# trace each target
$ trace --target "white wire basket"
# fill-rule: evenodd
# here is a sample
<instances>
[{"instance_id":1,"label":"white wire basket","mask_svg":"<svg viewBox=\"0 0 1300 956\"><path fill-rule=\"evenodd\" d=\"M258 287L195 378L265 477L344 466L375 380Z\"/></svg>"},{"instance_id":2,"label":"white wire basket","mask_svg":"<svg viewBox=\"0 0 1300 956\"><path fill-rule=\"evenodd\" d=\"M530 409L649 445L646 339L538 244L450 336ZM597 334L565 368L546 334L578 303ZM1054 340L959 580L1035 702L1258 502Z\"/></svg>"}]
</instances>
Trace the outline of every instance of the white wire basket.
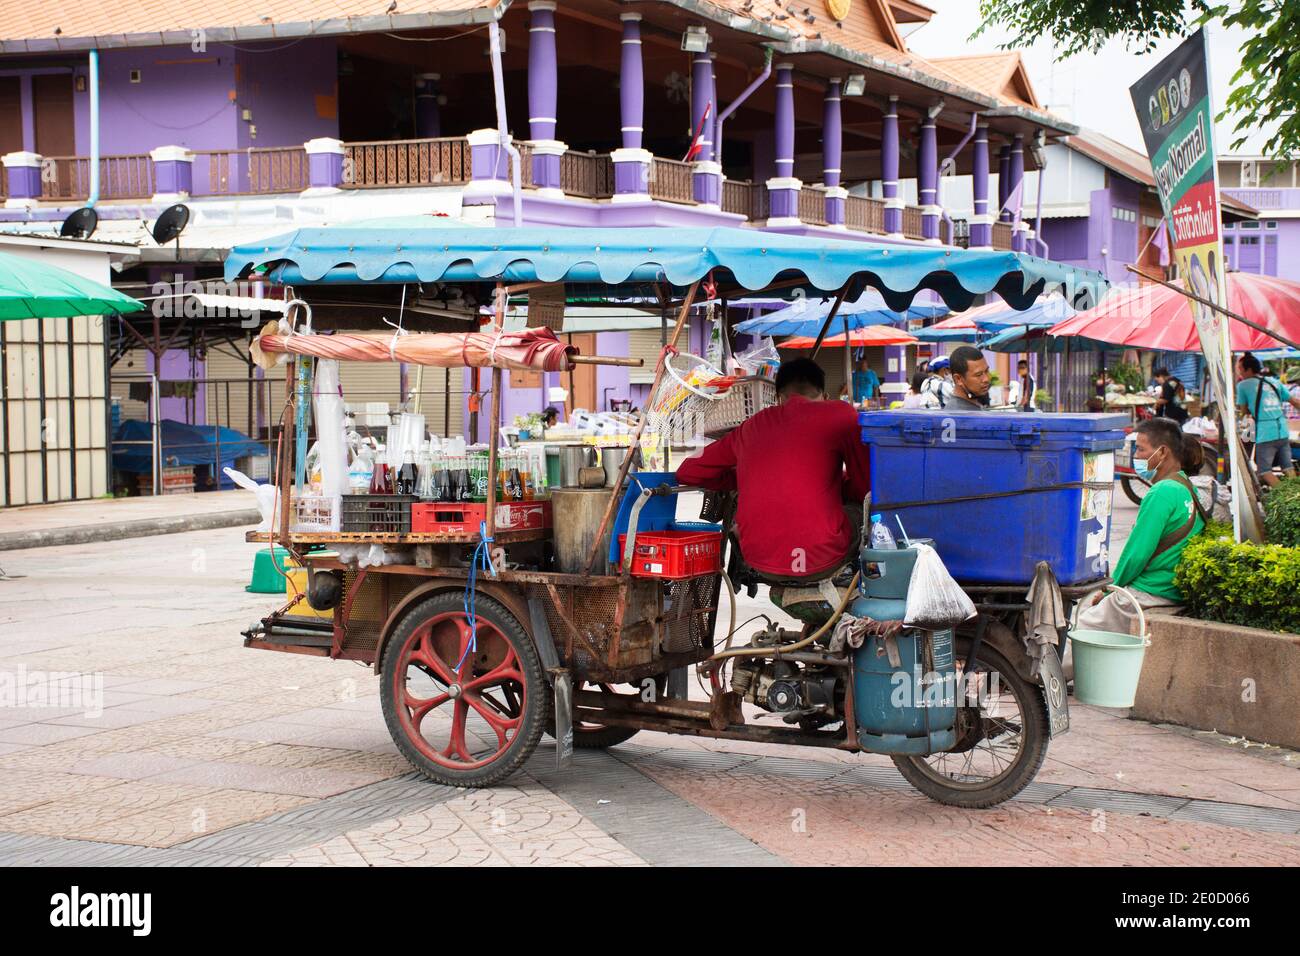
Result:
<instances>
[{"instance_id":1,"label":"white wire basket","mask_svg":"<svg viewBox=\"0 0 1300 956\"><path fill-rule=\"evenodd\" d=\"M700 431L705 437L713 439L720 438L736 428L759 411L776 404L776 390L774 381L760 376L750 376L736 380L727 390L713 395L702 414Z\"/></svg>"},{"instance_id":2,"label":"white wire basket","mask_svg":"<svg viewBox=\"0 0 1300 956\"><path fill-rule=\"evenodd\" d=\"M323 532L339 532L341 524L341 498L337 496L304 495L293 498L293 518L290 531L302 533Z\"/></svg>"}]
</instances>

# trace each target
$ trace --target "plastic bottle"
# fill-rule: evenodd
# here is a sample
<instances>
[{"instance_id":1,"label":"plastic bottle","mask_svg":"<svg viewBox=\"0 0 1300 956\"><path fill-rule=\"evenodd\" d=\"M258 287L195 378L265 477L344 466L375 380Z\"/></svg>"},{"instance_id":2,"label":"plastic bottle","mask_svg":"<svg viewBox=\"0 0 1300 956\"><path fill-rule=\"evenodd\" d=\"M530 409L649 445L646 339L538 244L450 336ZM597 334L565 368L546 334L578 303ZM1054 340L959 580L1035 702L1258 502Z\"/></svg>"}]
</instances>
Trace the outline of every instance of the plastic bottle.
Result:
<instances>
[{"instance_id":1,"label":"plastic bottle","mask_svg":"<svg viewBox=\"0 0 1300 956\"><path fill-rule=\"evenodd\" d=\"M367 494L373 477L374 463L370 450L368 446L362 445L355 455L349 470L349 494Z\"/></svg>"},{"instance_id":2,"label":"plastic bottle","mask_svg":"<svg viewBox=\"0 0 1300 956\"><path fill-rule=\"evenodd\" d=\"M871 516L870 547L876 550L892 550L897 549L897 543L888 526L884 523L882 514L876 513Z\"/></svg>"}]
</instances>

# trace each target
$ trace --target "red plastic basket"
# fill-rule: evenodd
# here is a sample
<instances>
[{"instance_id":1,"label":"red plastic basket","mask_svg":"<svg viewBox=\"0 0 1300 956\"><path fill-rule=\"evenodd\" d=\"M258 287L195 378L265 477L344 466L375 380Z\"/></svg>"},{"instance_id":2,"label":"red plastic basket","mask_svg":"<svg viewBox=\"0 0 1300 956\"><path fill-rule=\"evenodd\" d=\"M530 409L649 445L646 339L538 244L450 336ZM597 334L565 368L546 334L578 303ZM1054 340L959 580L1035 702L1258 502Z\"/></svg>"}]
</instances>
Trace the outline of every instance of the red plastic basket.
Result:
<instances>
[{"instance_id":1,"label":"red plastic basket","mask_svg":"<svg viewBox=\"0 0 1300 956\"><path fill-rule=\"evenodd\" d=\"M665 530L643 532L636 536L630 572L633 577L669 579L681 579L717 573L721 570L721 534L717 532ZM619 554L623 555L626 545L626 535L619 535Z\"/></svg>"}]
</instances>

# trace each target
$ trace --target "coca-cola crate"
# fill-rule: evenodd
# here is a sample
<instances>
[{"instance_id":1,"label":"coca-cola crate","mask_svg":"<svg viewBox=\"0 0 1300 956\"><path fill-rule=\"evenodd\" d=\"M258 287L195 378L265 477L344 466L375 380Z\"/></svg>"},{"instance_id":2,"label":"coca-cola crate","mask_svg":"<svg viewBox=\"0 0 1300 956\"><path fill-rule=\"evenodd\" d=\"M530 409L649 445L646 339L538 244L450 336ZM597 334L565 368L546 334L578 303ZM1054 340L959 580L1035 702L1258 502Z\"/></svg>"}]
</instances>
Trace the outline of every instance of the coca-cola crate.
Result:
<instances>
[{"instance_id":1,"label":"coca-cola crate","mask_svg":"<svg viewBox=\"0 0 1300 956\"><path fill-rule=\"evenodd\" d=\"M193 466L168 466L161 469L162 484L161 491L162 495L193 493L195 489L195 478ZM151 474L146 473L136 476L140 495L149 495L153 493L153 483Z\"/></svg>"},{"instance_id":2,"label":"coca-cola crate","mask_svg":"<svg viewBox=\"0 0 1300 956\"><path fill-rule=\"evenodd\" d=\"M721 533L714 531L676 530L640 532L635 539L630 571L633 577L668 579L676 580L717 573L721 570ZM619 535L619 553L621 558L625 550L627 535Z\"/></svg>"},{"instance_id":3,"label":"coca-cola crate","mask_svg":"<svg viewBox=\"0 0 1300 956\"><path fill-rule=\"evenodd\" d=\"M423 502L412 506L411 533L452 534L476 534L486 519L487 503L461 502ZM551 526L551 504L548 499L505 502L496 505L496 531L515 531L547 528Z\"/></svg>"}]
</instances>

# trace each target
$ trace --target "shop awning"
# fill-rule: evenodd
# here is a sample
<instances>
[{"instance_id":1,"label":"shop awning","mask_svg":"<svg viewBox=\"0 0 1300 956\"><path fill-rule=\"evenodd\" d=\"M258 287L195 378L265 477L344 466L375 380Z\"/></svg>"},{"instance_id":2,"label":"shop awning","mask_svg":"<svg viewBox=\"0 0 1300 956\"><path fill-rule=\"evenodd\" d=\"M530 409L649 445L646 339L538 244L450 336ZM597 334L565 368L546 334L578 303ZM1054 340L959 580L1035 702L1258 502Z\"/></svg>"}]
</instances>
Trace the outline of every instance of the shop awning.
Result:
<instances>
[{"instance_id":1,"label":"shop awning","mask_svg":"<svg viewBox=\"0 0 1300 956\"><path fill-rule=\"evenodd\" d=\"M1042 294L1060 289L1076 304L1098 300L1109 283L1100 273L1052 262L1022 253L954 249L937 246L905 247L799 237L748 229L503 227L495 228L399 228L356 223L308 229L234 248L226 260L226 279L236 280L263 269L271 280L298 286L315 283L398 283L567 282L614 286L667 283L680 288L711 275L721 285L734 284L744 290L761 290L788 279L823 292L837 291L855 278L878 291L889 309L904 311L922 289L934 291L950 309L966 309L976 296L995 291L1014 308L1028 307Z\"/></svg>"}]
</instances>

